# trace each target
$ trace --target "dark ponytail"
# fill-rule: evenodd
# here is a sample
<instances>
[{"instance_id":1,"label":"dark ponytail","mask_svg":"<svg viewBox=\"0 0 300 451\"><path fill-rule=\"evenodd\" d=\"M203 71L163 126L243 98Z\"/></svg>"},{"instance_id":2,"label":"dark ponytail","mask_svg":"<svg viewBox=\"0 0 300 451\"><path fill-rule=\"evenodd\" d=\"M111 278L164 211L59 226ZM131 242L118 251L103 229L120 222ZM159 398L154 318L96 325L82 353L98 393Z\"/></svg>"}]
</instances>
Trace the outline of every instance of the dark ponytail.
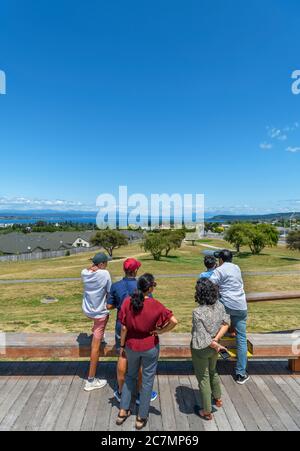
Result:
<instances>
[{"instance_id":1,"label":"dark ponytail","mask_svg":"<svg viewBox=\"0 0 300 451\"><path fill-rule=\"evenodd\" d=\"M131 297L131 305L133 309L134 313L139 313L143 308L144 307L145 295L150 289L150 288L155 287L155 280L153 275L149 274L143 274L138 280L137 285L137 289Z\"/></svg>"}]
</instances>

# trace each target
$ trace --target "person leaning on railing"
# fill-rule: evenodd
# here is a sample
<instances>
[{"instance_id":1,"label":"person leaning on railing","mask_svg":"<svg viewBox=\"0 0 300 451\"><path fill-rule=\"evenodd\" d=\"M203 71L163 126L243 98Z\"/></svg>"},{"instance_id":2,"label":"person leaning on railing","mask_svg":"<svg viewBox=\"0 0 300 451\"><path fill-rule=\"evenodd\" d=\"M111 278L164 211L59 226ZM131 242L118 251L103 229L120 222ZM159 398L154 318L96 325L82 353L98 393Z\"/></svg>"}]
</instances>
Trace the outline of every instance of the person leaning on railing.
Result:
<instances>
[{"instance_id":1,"label":"person leaning on railing","mask_svg":"<svg viewBox=\"0 0 300 451\"><path fill-rule=\"evenodd\" d=\"M221 408L223 404L221 398L221 385L219 376L216 369L218 358L218 352L227 350L218 343L227 332L230 325L230 316L226 314L225 307L219 302L219 289L208 278L198 280L196 287L195 300L199 305L193 312L193 317L192 340L191 345L193 365L198 382L203 410L199 406L195 406L195 413L205 420L212 420L212 396L217 407Z\"/></svg>"},{"instance_id":2,"label":"person leaning on railing","mask_svg":"<svg viewBox=\"0 0 300 451\"><path fill-rule=\"evenodd\" d=\"M219 267L215 269L210 280L219 287L221 303L225 306L226 312L231 317L231 325L236 335L237 352L236 375L236 382L241 385L245 384L250 378L247 371L248 357L247 329L248 309L242 274L239 266L233 263L233 253L227 249L214 252L214 256L219 259Z\"/></svg>"}]
</instances>

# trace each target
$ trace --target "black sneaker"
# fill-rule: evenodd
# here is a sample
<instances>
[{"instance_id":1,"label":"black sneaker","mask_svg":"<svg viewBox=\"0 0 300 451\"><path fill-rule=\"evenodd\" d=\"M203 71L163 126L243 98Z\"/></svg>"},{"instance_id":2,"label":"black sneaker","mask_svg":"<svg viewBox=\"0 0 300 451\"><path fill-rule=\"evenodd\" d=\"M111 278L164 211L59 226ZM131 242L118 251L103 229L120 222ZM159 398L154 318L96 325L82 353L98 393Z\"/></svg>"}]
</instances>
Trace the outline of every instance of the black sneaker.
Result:
<instances>
[{"instance_id":1,"label":"black sneaker","mask_svg":"<svg viewBox=\"0 0 300 451\"><path fill-rule=\"evenodd\" d=\"M245 376L237 375L236 378L236 383L240 385L243 385L250 380L250 377L246 372Z\"/></svg>"}]
</instances>

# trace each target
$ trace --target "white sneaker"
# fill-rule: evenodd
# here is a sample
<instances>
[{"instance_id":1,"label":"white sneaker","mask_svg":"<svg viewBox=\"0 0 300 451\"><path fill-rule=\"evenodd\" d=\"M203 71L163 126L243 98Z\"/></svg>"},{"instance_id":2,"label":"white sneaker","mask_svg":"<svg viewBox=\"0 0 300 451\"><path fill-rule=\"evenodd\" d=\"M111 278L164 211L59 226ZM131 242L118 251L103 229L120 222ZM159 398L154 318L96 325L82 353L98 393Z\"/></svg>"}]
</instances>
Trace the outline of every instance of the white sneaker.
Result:
<instances>
[{"instance_id":1,"label":"white sneaker","mask_svg":"<svg viewBox=\"0 0 300 451\"><path fill-rule=\"evenodd\" d=\"M88 392L95 390L104 388L107 384L107 380L103 380L95 378L93 382L91 382L87 381L85 385L84 390Z\"/></svg>"}]
</instances>

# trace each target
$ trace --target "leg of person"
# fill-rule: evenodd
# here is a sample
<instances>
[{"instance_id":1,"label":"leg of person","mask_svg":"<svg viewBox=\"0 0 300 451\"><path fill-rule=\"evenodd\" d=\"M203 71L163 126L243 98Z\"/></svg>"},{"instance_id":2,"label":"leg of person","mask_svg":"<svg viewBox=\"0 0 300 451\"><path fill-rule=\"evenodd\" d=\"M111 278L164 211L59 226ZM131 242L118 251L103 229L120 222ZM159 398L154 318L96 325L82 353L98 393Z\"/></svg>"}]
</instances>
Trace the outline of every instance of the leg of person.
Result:
<instances>
[{"instance_id":1,"label":"leg of person","mask_svg":"<svg viewBox=\"0 0 300 451\"><path fill-rule=\"evenodd\" d=\"M93 337L91 346L91 350L90 365L88 378L91 379L95 378L98 364L100 355L100 353L101 339L99 339L94 336Z\"/></svg>"},{"instance_id":2,"label":"leg of person","mask_svg":"<svg viewBox=\"0 0 300 451\"><path fill-rule=\"evenodd\" d=\"M142 377L143 371L142 367L140 367L138 381L138 393L140 393L142 386Z\"/></svg>"},{"instance_id":3,"label":"leg of person","mask_svg":"<svg viewBox=\"0 0 300 451\"><path fill-rule=\"evenodd\" d=\"M117 364L117 378L118 388L115 392L114 395L117 401L120 402L123 388L125 381L128 366L126 354L124 352L124 357L119 357ZM119 356L120 355L121 347L121 340L120 333L119 329L116 329L115 336L115 342L116 352Z\"/></svg>"},{"instance_id":4,"label":"leg of person","mask_svg":"<svg viewBox=\"0 0 300 451\"><path fill-rule=\"evenodd\" d=\"M222 406L221 398L222 396L221 383L220 378L217 372L218 353L212 349L211 356L209 359L209 367L210 383L212 390L212 394L215 401L217 401L217 406L220 407Z\"/></svg>"},{"instance_id":5,"label":"leg of person","mask_svg":"<svg viewBox=\"0 0 300 451\"><path fill-rule=\"evenodd\" d=\"M212 392L210 383L209 366L209 358L211 349L209 348L202 350L198 350L192 349L192 357L196 378L197 378L200 392L201 405L200 408L202 407L204 416L209 416L212 412Z\"/></svg>"},{"instance_id":6,"label":"leg of person","mask_svg":"<svg viewBox=\"0 0 300 451\"><path fill-rule=\"evenodd\" d=\"M123 387L125 382L126 375L128 367L128 363L127 358L123 357L119 357L117 365L117 374L118 386L119 394L122 394Z\"/></svg>"},{"instance_id":7,"label":"leg of person","mask_svg":"<svg viewBox=\"0 0 300 451\"><path fill-rule=\"evenodd\" d=\"M98 379L95 378L99 361L101 343L104 335L105 329L109 319L109 315L104 318L98 319L94 321L93 331L93 337L91 347L91 351L90 366L89 371L88 380L85 386L85 391L91 391L97 389L103 388L107 383L107 381Z\"/></svg>"},{"instance_id":8,"label":"leg of person","mask_svg":"<svg viewBox=\"0 0 300 451\"><path fill-rule=\"evenodd\" d=\"M142 354L142 386L140 394L140 403L138 419L147 420L148 417L155 376L156 375L159 355L159 346L143 353Z\"/></svg>"},{"instance_id":9,"label":"leg of person","mask_svg":"<svg viewBox=\"0 0 300 451\"><path fill-rule=\"evenodd\" d=\"M247 333L247 311L232 311L230 312L232 322L236 330L237 336L236 335L237 349L237 361L236 370L237 382L240 381L239 383L245 383L249 378L247 372L248 356Z\"/></svg>"},{"instance_id":10,"label":"leg of person","mask_svg":"<svg viewBox=\"0 0 300 451\"><path fill-rule=\"evenodd\" d=\"M125 381L128 365L127 358L125 357L119 357L117 365L117 372L118 390L115 391L114 395L117 401L120 402L121 400L122 392ZM120 352L121 346L120 336L117 331L116 334L115 338L116 344L116 351L119 355ZM140 368L138 378L138 382L137 393L139 393L142 383L142 368Z\"/></svg>"},{"instance_id":11,"label":"leg of person","mask_svg":"<svg viewBox=\"0 0 300 451\"><path fill-rule=\"evenodd\" d=\"M125 381L123 388L120 409L120 416L124 416L130 407L132 396L136 389L138 379L138 375L141 364L141 353L132 351L126 347L126 352L128 364L128 369Z\"/></svg>"},{"instance_id":12,"label":"leg of person","mask_svg":"<svg viewBox=\"0 0 300 451\"><path fill-rule=\"evenodd\" d=\"M138 385L137 390L138 395L137 398L136 402L138 406L140 403L140 393L142 386L142 368L141 366L139 373ZM158 393L156 391L152 391L151 398L151 402L154 402L158 397Z\"/></svg>"}]
</instances>

